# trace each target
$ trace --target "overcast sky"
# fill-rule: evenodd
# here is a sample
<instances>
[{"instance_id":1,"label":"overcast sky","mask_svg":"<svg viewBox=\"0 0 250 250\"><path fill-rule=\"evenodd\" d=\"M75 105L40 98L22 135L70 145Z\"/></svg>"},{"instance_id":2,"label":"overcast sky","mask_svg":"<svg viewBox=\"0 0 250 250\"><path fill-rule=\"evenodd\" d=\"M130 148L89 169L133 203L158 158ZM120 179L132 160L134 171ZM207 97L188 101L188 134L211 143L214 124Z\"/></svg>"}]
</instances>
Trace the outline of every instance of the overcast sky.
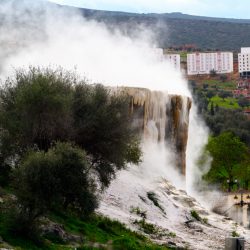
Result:
<instances>
[{"instance_id":1,"label":"overcast sky","mask_svg":"<svg viewBox=\"0 0 250 250\"><path fill-rule=\"evenodd\" d=\"M250 0L184 0L48 0L50 1L62 4L86 8L108 10L114 10L130 12L149 13L153 12L156 13L182 12L188 14L217 17L226 17L241 18L250 19Z\"/></svg>"}]
</instances>

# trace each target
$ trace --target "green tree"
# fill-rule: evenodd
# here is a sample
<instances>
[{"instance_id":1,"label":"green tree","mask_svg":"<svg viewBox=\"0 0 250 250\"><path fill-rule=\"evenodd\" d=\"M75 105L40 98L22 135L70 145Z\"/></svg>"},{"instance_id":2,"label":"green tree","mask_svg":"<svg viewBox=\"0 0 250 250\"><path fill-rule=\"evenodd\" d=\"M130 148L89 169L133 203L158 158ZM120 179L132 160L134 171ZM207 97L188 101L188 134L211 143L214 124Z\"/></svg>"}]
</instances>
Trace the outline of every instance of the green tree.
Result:
<instances>
[{"instance_id":1,"label":"green tree","mask_svg":"<svg viewBox=\"0 0 250 250\"><path fill-rule=\"evenodd\" d=\"M74 115L75 136L74 141L83 148L84 148L91 157L91 171L96 171L103 186L107 186L117 170L125 167L129 163L139 164L141 153L138 139L135 135L135 133L131 126L132 122L130 114L130 100L128 96L124 94L111 94L109 90L101 85L90 86L85 84L78 84L75 89L73 109Z\"/></svg>"},{"instance_id":2,"label":"green tree","mask_svg":"<svg viewBox=\"0 0 250 250\"><path fill-rule=\"evenodd\" d=\"M208 90L206 93L207 98L209 98L209 99L216 95L216 92L212 90Z\"/></svg>"},{"instance_id":3,"label":"green tree","mask_svg":"<svg viewBox=\"0 0 250 250\"><path fill-rule=\"evenodd\" d=\"M124 93L115 93L101 85L88 85L83 81L79 81L75 75L69 72L66 72L61 69L53 70L48 68L44 69L36 68L31 68L27 71L17 71L14 78L8 79L1 91L0 116L0 123L1 127L0 134L1 139L0 148L0 172L1 176L7 176L10 170L16 167L26 151L31 149L48 151L54 141L72 141L86 151L91 163L89 170L96 173L103 187L108 186L116 171L124 167L129 163L139 163L141 155L139 141L132 127L132 123L130 113L130 98Z\"/></svg>"},{"instance_id":4,"label":"green tree","mask_svg":"<svg viewBox=\"0 0 250 250\"><path fill-rule=\"evenodd\" d=\"M28 71L20 70L16 72L14 77L7 80L0 94L1 101L0 110L0 118L2 134L1 135L4 139L2 144L2 148L6 147L6 144L12 144L16 146L13 149L15 153L23 151L28 148L36 146L39 149L47 151L52 141L57 140L68 140L72 121L71 113L72 93L72 89L71 85L74 80L74 76L68 73L64 73L61 69L54 71L50 69L30 68Z\"/></svg>"},{"instance_id":5,"label":"green tree","mask_svg":"<svg viewBox=\"0 0 250 250\"><path fill-rule=\"evenodd\" d=\"M222 98L223 100L228 97L232 97L232 93L228 91L226 91L220 90L218 94L218 96Z\"/></svg>"},{"instance_id":6,"label":"green tree","mask_svg":"<svg viewBox=\"0 0 250 250\"><path fill-rule=\"evenodd\" d=\"M25 214L28 220L31 224L41 216L44 215L50 211L56 209L60 210L70 208L78 212L82 215L87 215L94 211L97 206L96 192L94 182L90 177L88 172L89 166L88 160L85 152L79 148L68 143L57 143L54 148L50 148L46 153L45 151L31 152L24 158L20 167L14 171L14 183L20 214Z\"/></svg>"},{"instance_id":7,"label":"green tree","mask_svg":"<svg viewBox=\"0 0 250 250\"><path fill-rule=\"evenodd\" d=\"M220 107L217 111L217 108L214 116L210 116L210 112L205 113L205 119L206 123L209 127L213 135L217 136L225 131L230 131L237 136L245 143L249 146L250 146L250 121L240 110L236 110L226 109Z\"/></svg>"},{"instance_id":8,"label":"green tree","mask_svg":"<svg viewBox=\"0 0 250 250\"><path fill-rule=\"evenodd\" d=\"M234 179L237 175L239 168L246 160L248 153L248 148L240 139L229 132L225 132L216 137L211 137L208 143L207 148L208 151L211 155L213 159L212 163L211 168L206 177L208 180L226 185L228 179L229 183L229 191L231 191Z\"/></svg>"},{"instance_id":9,"label":"green tree","mask_svg":"<svg viewBox=\"0 0 250 250\"><path fill-rule=\"evenodd\" d=\"M222 82L226 82L227 78L228 79L227 75L222 75L221 74L220 79Z\"/></svg>"},{"instance_id":10,"label":"green tree","mask_svg":"<svg viewBox=\"0 0 250 250\"><path fill-rule=\"evenodd\" d=\"M203 89L206 90L207 90L209 85L207 83L203 83Z\"/></svg>"},{"instance_id":11,"label":"green tree","mask_svg":"<svg viewBox=\"0 0 250 250\"><path fill-rule=\"evenodd\" d=\"M219 105L217 103L215 107L215 112L218 112L219 110Z\"/></svg>"},{"instance_id":12,"label":"green tree","mask_svg":"<svg viewBox=\"0 0 250 250\"><path fill-rule=\"evenodd\" d=\"M241 181L240 182L243 188L247 189L246 190L250 188L250 156L250 152L248 152L248 154L244 162L243 160L242 164L238 165L238 168L236 172L236 178Z\"/></svg>"},{"instance_id":13,"label":"green tree","mask_svg":"<svg viewBox=\"0 0 250 250\"><path fill-rule=\"evenodd\" d=\"M215 114L214 109L214 105L212 101L210 109L210 114L213 116Z\"/></svg>"},{"instance_id":14,"label":"green tree","mask_svg":"<svg viewBox=\"0 0 250 250\"><path fill-rule=\"evenodd\" d=\"M195 98L194 98L196 103L197 103L198 108L198 112L201 113L205 113L207 110L209 101L208 100L204 92L200 91L196 91Z\"/></svg>"},{"instance_id":15,"label":"green tree","mask_svg":"<svg viewBox=\"0 0 250 250\"><path fill-rule=\"evenodd\" d=\"M210 70L210 76L213 77L217 75L217 73L215 69L211 69L213 70Z\"/></svg>"},{"instance_id":16,"label":"green tree","mask_svg":"<svg viewBox=\"0 0 250 250\"><path fill-rule=\"evenodd\" d=\"M250 106L250 102L247 98L243 97L240 97L238 100L239 107L240 105L242 108Z\"/></svg>"}]
</instances>

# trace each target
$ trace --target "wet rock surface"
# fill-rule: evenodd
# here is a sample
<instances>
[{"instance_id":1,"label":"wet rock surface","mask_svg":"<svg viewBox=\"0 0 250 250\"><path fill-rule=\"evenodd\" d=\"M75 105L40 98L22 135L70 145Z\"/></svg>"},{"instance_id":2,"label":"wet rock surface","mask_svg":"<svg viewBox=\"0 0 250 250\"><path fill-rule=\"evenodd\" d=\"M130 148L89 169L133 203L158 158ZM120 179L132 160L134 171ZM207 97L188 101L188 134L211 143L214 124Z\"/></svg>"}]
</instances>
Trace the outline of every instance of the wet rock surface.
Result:
<instances>
[{"instance_id":1,"label":"wet rock surface","mask_svg":"<svg viewBox=\"0 0 250 250\"><path fill-rule=\"evenodd\" d=\"M121 89L126 92L131 98L131 112L134 121L134 125L140 134L142 134L146 137L152 136L152 121L154 122L155 130L153 137L155 137L156 141L164 141L167 143L171 144L172 149L176 154L176 165L180 172L184 175L186 174L186 151L188 136L189 116L189 112L192 104L190 98L177 95L169 95L166 93L159 91L151 91L147 89L139 88L131 88L125 87Z\"/></svg>"},{"instance_id":2,"label":"wet rock surface","mask_svg":"<svg viewBox=\"0 0 250 250\"><path fill-rule=\"evenodd\" d=\"M122 221L130 228L144 233L142 229L136 226L133 222L141 217L131 213L131 206L135 206L146 212L146 222L152 224L159 229L158 233L146 235L159 244L165 245L167 244L184 249L205 250L224 250L225 238L231 235L233 230L235 230L235 222L217 214L210 212L201 206L195 198L191 197L182 190L177 189L167 181L158 183L158 187L154 190L158 197L158 201L165 211L165 215L155 206L149 201L145 202L138 196L143 196L146 200L147 187L143 186L139 182L132 184L128 187L127 179L129 178L129 172L124 171L111 185L103 197L99 212L109 217ZM246 240L245 245L245 249L250 249L250 231L238 225L237 232ZM195 210L202 219L199 221L191 216L191 210ZM148 189L153 188L148 186Z\"/></svg>"}]
</instances>

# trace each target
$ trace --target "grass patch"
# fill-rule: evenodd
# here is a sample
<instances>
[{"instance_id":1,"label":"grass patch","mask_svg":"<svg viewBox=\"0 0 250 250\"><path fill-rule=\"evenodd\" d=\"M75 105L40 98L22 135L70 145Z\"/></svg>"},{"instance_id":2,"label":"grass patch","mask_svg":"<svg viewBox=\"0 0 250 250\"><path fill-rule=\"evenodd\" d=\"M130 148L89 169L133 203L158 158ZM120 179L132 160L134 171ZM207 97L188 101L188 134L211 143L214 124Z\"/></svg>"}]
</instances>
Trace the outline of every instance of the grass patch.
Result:
<instances>
[{"instance_id":1,"label":"grass patch","mask_svg":"<svg viewBox=\"0 0 250 250\"><path fill-rule=\"evenodd\" d=\"M202 221L202 219L198 213L197 211L193 210L192 209L190 213L192 217L198 221Z\"/></svg>"},{"instance_id":2,"label":"grass patch","mask_svg":"<svg viewBox=\"0 0 250 250\"><path fill-rule=\"evenodd\" d=\"M173 232L169 232L167 235L167 236L175 238L176 237L176 233Z\"/></svg>"},{"instance_id":3,"label":"grass patch","mask_svg":"<svg viewBox=\"0 0 250 250\"><path fill-rule=\"evenodd\" d=\"M212 79L206 79L208 80L204 80L203 83L203 84L214 85L218 83L219 81L220 80Z\"/></svg>"},{"instance_id":4,"label":"grass patch","mask_svg":"<svg viewBox=\"0 0 250 250\"><path fill-rule=\"evenodd\" d=\"M205 224L208 224L208 219L204 217L204 218L201 217L196 210L191 210L191 212L190 213L192 217L196 220L201 222Z\"/></svg>"},{"instance_id":5,"label":"grass patch","mask_svg":"<svg viewBox=\"0 0 250 250\"><path fill-rule=\"evenodd\" d=\"M225 82L218 80L212 79L208 79L210 80L206 80L202 82L202 87L204 83L205 84L208 85L208 88L215 88L219 90L232 90L236 88L236 83L233 81L225 81Z\"/></svg>"},{"instance_id":6,"label":"grass patch","mask_svg":"<svg viewBox=\"0 0 250 250\"><path fill-rule=\"evenodd\" d=\"M218 82L217 84L217 88L223 90L232 90L236 88L236 84L232 81L227 81L225 82Z\"/></svg>"},{"instance_id":7,"label":"grass patch","mask_svg":"<svg viewBox=\"0 0 250 250\"><path fill-rule=\"evenodd\" d=\"M12 233L13 226L11 223L11 219L8 214L2 211L0 211L0 235L4 241L11 245L12 246L16 247L20 247L20 249L34 250L47 249L45 248L50 249L50 248L46 246L46 244L39 240L26 237L17 235L13 232Z\"/></svg>"},{"instance_id":8,"label":"grass patch","mask_svg":"<svg viewBox=\"0 0 250 250\"><path fill-rule=\"evenodd\" d=\"M56 213L49 216L52 221L62 224L67 232L68 232L80 235L84 238L84 242L81 247L74 247L67 245L63 245L58 242L58 239L46 239L42 238L40 244L29 239L10 234L7 227L3 222L4 221L3 214L0 212L0 234L4 241L11 245L16 249L35 250L39 250L43 249L50 250L68 250L70 249L85 250L106 249L105 244L110 247L117 250L121 249L122 250L141 250L146 249L165 250L169 250L169 248L165 246L160 246L153 243L144 236L128 229L120 222L111 220L105 217L94 215L87 219L81 219L73 215L68 214ZM148 223L144 222L143 225L145 231L150 232L154 232L155 228ZM93 243L97 243L104 244L103 247L95 248L90 245Z\"/></svg>"},{"instance_id":9,"label":"grass patch","mask_svg":"<svg viewBox=\"0 0 250 250\"><path fill-rule=\"evenodd\" d=\"M148 218L147 217L147 212L146 211L142 211L139 207L133 207L133 205L130 209L130 213L136 214L137 215L144 219Z\"/></svg>"},{"instance_id":10,"label":"grass patch","mask_svg":"<svg viewBox=\"0 0 250 250\"><path fill-rule=\"evenodd\" d=\"M105 217L95 215L83 221L73 216L65 215L53 215L53 219L60 223L64 225L66 229L74 233L80 233L84 235L86 241L91 242L96 242L105 244L111 241L113 249L120 250L118 249L124 250L128 249L135 250L151 249L160 250L167 250L170 248L163 246L159 246L153 243L144 236L138 233L132 231L128 229L121 222L111 220ZM146 223L144 219L138 222L144 228L143 232L155 232L155 226L149 223ZM80 249L85 249L84 247Z\"/></svg>"},{"instance_id":11,"label":"grass patch","mask_svg":"<svg viewBox=\"0 0 250 250\"><path fill-rule=\"evenodd\" d=\"M233 236L231 237L239 237L240 236L238 232L237 234L237 231L233 230L235 231L232 231L231 235Z\"/></svg>"},{"instance_id":12,"label":"grass patch","mask_svg":"<svg viewBox=\"0 0 250 250\"><path fill-rule=\"evenodd\" d=\"M213 101L214 106L218 105L220 107L231 109L241 109L241 108L238 103L237 100L237 99L230 97L224 98L224 99L218 96L213 96L210 100L210 102L208 106L209 110L211 108L211 104Z\"/></svg>"},{"instance_id":13,"label":"grass patch","mask_svg":"<svg viewBox=\"0 0 250 250\"><path fill-rule=\"evenodd\" d=\"M136 220L135 219L134 224L136 224L140 227L140 231L141 230L147 234L157 234L159 230L158 229L154 224L148 223L143 219L141 220Z\"/></svg>"},{"instance_id":14,"label":"grass patch","mask_svg":"<svg viewBox=\"0 0 250 250\"><path fill-rule=\"evenodd\" d=\"M208 224L208 218L204 218L206 217L202 218L204 224Z\"/></svg>"}]
</instances>

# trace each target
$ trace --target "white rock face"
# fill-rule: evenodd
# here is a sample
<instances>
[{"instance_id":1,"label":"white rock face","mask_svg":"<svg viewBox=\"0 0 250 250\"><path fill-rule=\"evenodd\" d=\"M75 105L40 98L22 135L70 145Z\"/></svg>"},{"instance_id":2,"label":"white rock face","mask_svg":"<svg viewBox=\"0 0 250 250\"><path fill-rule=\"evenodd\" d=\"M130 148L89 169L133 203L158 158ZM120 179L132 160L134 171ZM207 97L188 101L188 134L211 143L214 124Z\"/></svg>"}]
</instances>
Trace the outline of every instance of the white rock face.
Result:
<instances>
[{"instance_id":1,"label":"white rock face","mask_svg":"<svg viewBox=\"0 0 250 250\"><path fill-rule=\"evenodd\" d=\"M109 188L104 194L99 210L101 214L120 221L124 223L133 230L143 231L138 224L133 223L137 220L141 220L141 217L134 212L131 212L132 208L139 208L140 211L145 211L147 217L146 222L153 224L160 228L160 233L148 234L151 239L161 244L170 243L179 247L197 250L208 250L224 249L225 243L225 238L230 235L235 229L235 222L227 218L210 212L203 208L196 199L192 198L183 191L177 189L167 181L162 179L157 182L151 182L143 180L143 168L132 166L129 170L125 170L120 172ZM250 231L242 227L238 226L235 231L246 239L245 249L250 249ZM162 210L153 203L147 196L147 192L154 192ZM196 211L202 219L206 218L205 221L198 221L191 216L192 209Z\"/></svg>"}]
</instances>

